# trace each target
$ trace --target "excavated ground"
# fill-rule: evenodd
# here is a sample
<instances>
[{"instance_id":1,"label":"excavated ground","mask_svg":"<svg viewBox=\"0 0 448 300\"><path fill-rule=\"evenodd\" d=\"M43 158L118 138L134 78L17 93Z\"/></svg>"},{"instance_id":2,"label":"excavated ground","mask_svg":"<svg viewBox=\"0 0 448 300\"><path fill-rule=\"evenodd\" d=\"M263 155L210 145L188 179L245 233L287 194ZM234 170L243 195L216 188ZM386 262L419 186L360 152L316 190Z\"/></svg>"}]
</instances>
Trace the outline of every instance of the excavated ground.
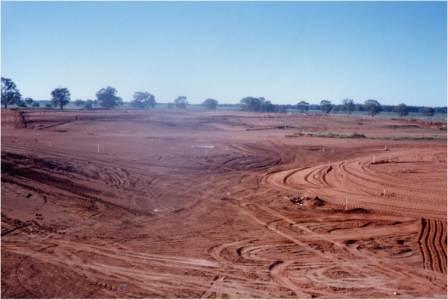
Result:
<instances>
[{"instance_id":1,"label":"excavated ground","mask_svg":"<svg viewBox=\"0 0 448 300\"><path fill-rule=\"evenodd\" d=\"M3 298L119 298L147 297L218 298L287 298L446 297L447 232L446 123L381 119L364 117L347 117L166 110L147 111L70 111L32 110L20 112L2 110L1 263L1 293ZM305 136L302 132L329 133L334 137ZM367 137L343 138L351 133L359 133Z\"/></svg>"}]
</instances>

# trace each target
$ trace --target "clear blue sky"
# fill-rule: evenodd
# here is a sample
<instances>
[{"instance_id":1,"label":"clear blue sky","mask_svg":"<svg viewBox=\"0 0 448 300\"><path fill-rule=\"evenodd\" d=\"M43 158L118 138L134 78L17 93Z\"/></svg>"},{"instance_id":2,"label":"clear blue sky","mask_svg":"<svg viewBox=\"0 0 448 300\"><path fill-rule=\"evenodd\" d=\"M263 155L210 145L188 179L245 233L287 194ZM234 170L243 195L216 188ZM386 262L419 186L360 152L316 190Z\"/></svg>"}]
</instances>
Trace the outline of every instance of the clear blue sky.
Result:
<instances>
[{"instance_id":1,"label":"clear blue sky","mask_svg":"<svg viewBox=\"0 0 448 300\"><path fill-rule=\"evenodd\" d=\"M300 99L316 103L325 98L337 103L347 96L360 103L371 97L385 104L404 102L414 105L446 105L447 94L446 25L446 2L257 2L8 2L2 1L2 76L13 78L23 95L39 99L48 99L53 88L60 86L69 87L73 99L94 98L97 90L108 85L115 87L126 102L135 91L143 90L153 93L160 102L170 101L180 95L186 95L191 103L199 103L210 96L224 103L234 103L246 96L263 96L275 103L297 103Z\"/></svg>"}]
</instances>

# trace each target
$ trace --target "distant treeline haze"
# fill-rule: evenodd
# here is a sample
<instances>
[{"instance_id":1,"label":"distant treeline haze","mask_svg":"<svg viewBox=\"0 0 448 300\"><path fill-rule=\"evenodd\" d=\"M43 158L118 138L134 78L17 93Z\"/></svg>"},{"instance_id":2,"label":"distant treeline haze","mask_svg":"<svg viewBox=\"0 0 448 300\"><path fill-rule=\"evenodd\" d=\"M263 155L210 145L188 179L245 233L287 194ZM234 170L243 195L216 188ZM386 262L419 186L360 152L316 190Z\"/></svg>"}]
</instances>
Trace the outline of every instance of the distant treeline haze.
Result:
<instances>
[{"instance_id":1,"label":"distant treeline haze","mask_svg":"<svg viewBox=\"0 0 448 300\"><path fill-rule=\"evenodd\" d=\"M361 103L357 103L352 99L347 98L342 100L340 104L334 104L329 100L323 100L318 104L311 104L305 101L300 101L296 104L274 104L262 97L246 97L240 100L238 104L221 104L215 99L209 98L204 100L201 105L206 109L213 110L219 106L224 107L235 107L244 111L259 112L285 112L293 110L305 113L312 111L319 111L324 114L335 113L343 113L350 114L354 112L364 112L372 116L374 116L382 112L393 112L400 116L405 116L411 113L420 113L425 116L432 116L436 113L447 114L447 107L409 106L403 103L396 105L382 105L378 100L372 99L368 99ZM72 102L70 92L67 88L61 87L56 88L50 93L51 97L51 101L36 101L28 97L24 99L16 85L11 79L2 77L1 103L5 109L9 106L26 108L27 107L36 108L40 107L42 102L46 102L45 107L51 109L57 108L62 110L67 104L71 103L81 109L85 109L89 110L97 108L108 109L113 109L124 104L116 89L110 86L100 89L96 94L96 99L77 99ZM146 91L136 91L128 105L138 109L151 109L155 107L157 103L154 95ZM186 109L189 105L188 101L186 96L179 96L170 103L166 104L168 108L173 108Z\"/></svg>"}]
</instances>

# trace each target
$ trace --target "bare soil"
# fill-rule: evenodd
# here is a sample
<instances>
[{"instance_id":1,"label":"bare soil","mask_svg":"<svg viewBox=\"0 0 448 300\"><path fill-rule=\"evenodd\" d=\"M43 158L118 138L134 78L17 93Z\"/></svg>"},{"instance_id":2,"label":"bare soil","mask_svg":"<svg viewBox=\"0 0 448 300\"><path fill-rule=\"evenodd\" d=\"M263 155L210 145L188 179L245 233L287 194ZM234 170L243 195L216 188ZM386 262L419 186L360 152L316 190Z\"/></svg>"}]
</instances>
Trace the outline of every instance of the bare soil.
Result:
<instances>
[{"instance_id":1,"label":"bare soil","mask_svg":"<svg viewBox=\"0 0 448 300\"><path fill-rule=\"evenodd\" d=\"M3 298L346 298L447 298L447 228L446 123L379 119L367 117L321 116L166 110L148 111L73 111L29 110L22 113L2 109L1 293ZM353 138L301 136L299 132L336 132ZM434 140L412 140L412 136L432 136ZM406 140L391 140L397 136L406 136ZM371 138L357 138L354 132Z\"/></svg>"}]
</instances>

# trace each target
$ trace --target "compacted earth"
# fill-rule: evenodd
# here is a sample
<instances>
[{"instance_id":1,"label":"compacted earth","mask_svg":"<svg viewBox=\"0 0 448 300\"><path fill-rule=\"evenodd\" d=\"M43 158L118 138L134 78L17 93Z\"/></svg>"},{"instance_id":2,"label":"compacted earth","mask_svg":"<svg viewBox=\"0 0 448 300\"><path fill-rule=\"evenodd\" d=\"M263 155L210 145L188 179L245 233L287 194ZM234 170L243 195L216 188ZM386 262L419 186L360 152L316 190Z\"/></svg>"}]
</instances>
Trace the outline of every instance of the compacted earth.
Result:
<instances>
[{"instance_id":1,"label":"compacted earth","mask_svg":"<svg viewBox=\"0 0 448 300\"><path fill-rule=\"evenodd\" d=\"M148 111L122 110L103 111L3 110L1 146L1 294L3 298L294 298L414 298L447 298L447 230L446 123L423 120L386 119L377 117L268 114L221 111L173 110Z\"/></svg>"}]
</instances>

